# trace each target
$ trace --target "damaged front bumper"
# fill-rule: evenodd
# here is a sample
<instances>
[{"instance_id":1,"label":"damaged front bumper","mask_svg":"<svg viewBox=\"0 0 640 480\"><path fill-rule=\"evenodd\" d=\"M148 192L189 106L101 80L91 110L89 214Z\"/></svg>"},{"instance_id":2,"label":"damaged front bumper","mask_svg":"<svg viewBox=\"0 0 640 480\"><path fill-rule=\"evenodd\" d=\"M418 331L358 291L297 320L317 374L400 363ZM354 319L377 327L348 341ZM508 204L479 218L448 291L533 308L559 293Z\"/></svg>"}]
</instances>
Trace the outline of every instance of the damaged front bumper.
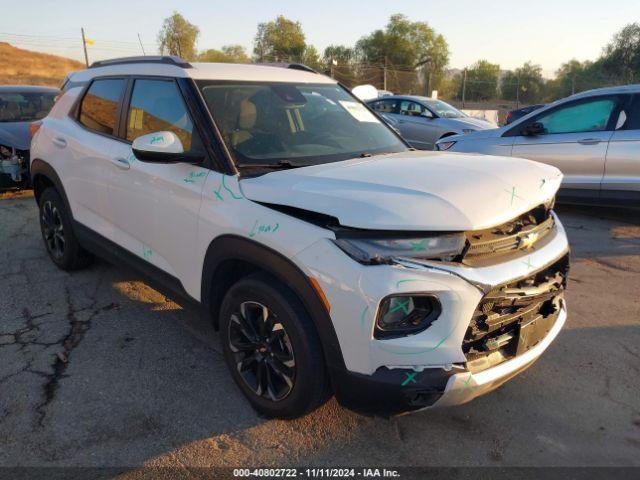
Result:
<instances>
[{"instance_id":1,"label":"damaged front bumper","mask_svg":"<svg viewBox=\"0 0 640 480\"><path fill-rule=\"evenodd\" d=\"M28 151L19 150L13 147L7 147L0 145L0 175L4 174L9 176L13 182L20 183L29 177L28 172L28 166L29 162Z\"/></svg>"}]
</instances>

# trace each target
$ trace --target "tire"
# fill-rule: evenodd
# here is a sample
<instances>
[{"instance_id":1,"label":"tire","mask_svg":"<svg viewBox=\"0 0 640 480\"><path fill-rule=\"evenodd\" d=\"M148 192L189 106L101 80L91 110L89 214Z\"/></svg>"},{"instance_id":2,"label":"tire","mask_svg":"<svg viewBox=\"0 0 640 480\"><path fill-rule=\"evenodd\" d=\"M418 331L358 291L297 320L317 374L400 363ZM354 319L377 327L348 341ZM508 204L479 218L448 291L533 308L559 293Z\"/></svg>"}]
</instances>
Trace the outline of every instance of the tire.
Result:
<instances>
[{"instance_id":1,"label":"tire","mask_svg":"<svg viewBox=\"0 0 640 480\"><path fill-rule=\"evenodd\" d=\"M296 418L314 410L328 399L328 376L318 334L311 319L295 294L271 276L263 273L256 273L242 279L229 289L225 296L220 309L220 335L224 357L233 378L255 410L268 418Z\"/></svg>"},{"instance_id":2,"label":"tire","mask_svg":"<svg viewBox=\"0 0 640 480\"><path fill-rule=\"evenodd\" d=\"M41 231L46 250L54 264L59 268L66 271L71 271L81 269L89 265L93 259L92 255L81 247L74 234L72 227L71 216L58 192L50 186L42 194L39 201L39 214Z\"/></svg>"}]
</instances>

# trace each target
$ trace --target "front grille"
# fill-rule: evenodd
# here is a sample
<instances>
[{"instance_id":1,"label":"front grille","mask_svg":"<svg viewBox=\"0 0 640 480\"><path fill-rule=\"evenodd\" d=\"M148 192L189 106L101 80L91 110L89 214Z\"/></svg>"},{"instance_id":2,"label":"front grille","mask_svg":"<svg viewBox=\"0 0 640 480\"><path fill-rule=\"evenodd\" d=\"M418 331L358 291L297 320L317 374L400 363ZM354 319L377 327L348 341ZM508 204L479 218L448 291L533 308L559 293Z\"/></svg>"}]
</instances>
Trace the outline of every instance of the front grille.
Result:
<instances>
[{"instance_id":1,"label":"front grille","mask_svg":"<svg viewBox=\"0 0 640 480\"><path fill-rule=\"evenodd\" d=\"M487 368L522 353L536 344L546 335L557 319L562 303L568 275L569 264L568 255L553 264L525 278L496 287L484 296L474 313L463 342L463 350L469 364L481 369ZM524 327L530 328L529 332L535 331L536 335L520 335Z\"/></svg>"},{"instance_id":2,"label":"front grille","mask_svg":"<svg viewBox=\"0 0 640 480\"><path fill-rule=\"evenodd\" d=\"M533 249L534 245L541 246L546 243L543 239L550 240L549 234L555 230L554 218L551 214L551 204L539 206L506 223L485 230L466 232L467 246L462 257L462 262L468 265L477 266L492 262L498 257L517 256Z\"/></svg>"}]
</instances>

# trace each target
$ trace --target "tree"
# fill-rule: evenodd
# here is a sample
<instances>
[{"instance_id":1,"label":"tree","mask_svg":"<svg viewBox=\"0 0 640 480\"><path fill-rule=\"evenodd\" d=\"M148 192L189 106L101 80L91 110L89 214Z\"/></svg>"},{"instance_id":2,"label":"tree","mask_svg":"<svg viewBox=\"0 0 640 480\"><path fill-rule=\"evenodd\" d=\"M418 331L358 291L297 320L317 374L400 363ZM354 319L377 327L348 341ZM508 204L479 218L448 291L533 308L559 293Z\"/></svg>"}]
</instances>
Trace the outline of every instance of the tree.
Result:
<instances>
[{"instance_id":1,"label":"tree","mask_svg":"<svg viewBox=\"0 0 640 480\"><path fill-rule=\"evenodd\" d=\"M157 38L161 55L167 53L171 55L176 55L188 60L193 60L196 56L196 43L199 33L199 28L189 22L179 13L174 11L173 15L165 19Z\"/></svg>"},{"instance_id":2,"label":"tree","mask_svg":"<svg viewBox=\"0 0 640 480\"><path fill-rule=\"evenodd\" d=\"M323 60L326 65L331 65L334 61L337 66L345 66L351 63L354 58L355 54L352 48L347 47L343 45L331 45L325 48L323 56Z\"/></svg>"},{"instance_id":3,"label":"tree","mask_svg":"<svg viewBox=\"0 0 640 480\"><path fill-rule=\"evenodd\" d=\"M307 45L304 51L302 56L301 63L308 66L313 69L321 72L325 68L321 60L318 52L316 48L311 45Z\"/></svg>"},{"instance_id":4,"label":"tree","mask_svg":"<svg viewBox=\"0 0 640 480\"><path fill-rule=\"evenodd\" d=\"M640 23L632 23L627 25L613 37L612 41L605 47L602 57L602 67L605 75L615 78L624 83L632 83L640 79Z\"/></svg>"},{"instance_id":5,"label":"tree","mask_svg":"<svg viewBox=\"0 0 640 480\"><path fill-rule=\"evenodd\" d=\"M307 47L304 34L300 23L288 19L281 15L274 20L259 24L256 36L254 42L254 56L257 61L278 62L284 61L295 62L302 62Z\"/></svg>"},{"instance_id":6,"label":"tree","mask_svg":"<svg viewBox=\"0 0 640 480\"><path fill-rule=\"evenodd\" d=\"M228 46L223 46L221 50L213 49L209 49L203 52L198 55L198 60L204 62L233 63L250 63L251 61L244 48L239 45L226 45Z\"/></svg>"},{"instance_id":7,"label":"tree","mask_svg":"<svg viewBox=\"0 0 640 480\"><path fill-rule=\"evenodd\" d=\"M443 36L437 33L425 22L412 22L405 16L401 14L394 14L390 18L384 30L377 30L359 40L356 45L357 56L362 63L374 64L393 69L420 70L423 74L426 91L438 87L438 81L444 80L444 69L448 63L449 55L448 46Z\"/></svg>"},{"instance_id":8,"label":"tree","mask_svg":"<svg viewBox=\"0 0 640 480\"><path fill-rule=\"evenodd\" d=\"M490 63L486 60L480 60L467 69L466 86L465 99L474 101L495 99L497 96L498 81L500 69L499 65Z\"/></svg>"},{"instance_id":9,"label":"tree","mask_svg":"<svg viewBox=\"0 0 640 480\"><path fill-rule=\"evenodd\" d=\"M542 74L542 67L539 65L535 65L530 62L526 62L523 66L518 68L514 71L508 71L501 80L500 85L500 89L502 98L508 100L518 100L526 104L534 104L540 102L544 94L544 89L545 83Z\"/></svg>"}]
</instances>

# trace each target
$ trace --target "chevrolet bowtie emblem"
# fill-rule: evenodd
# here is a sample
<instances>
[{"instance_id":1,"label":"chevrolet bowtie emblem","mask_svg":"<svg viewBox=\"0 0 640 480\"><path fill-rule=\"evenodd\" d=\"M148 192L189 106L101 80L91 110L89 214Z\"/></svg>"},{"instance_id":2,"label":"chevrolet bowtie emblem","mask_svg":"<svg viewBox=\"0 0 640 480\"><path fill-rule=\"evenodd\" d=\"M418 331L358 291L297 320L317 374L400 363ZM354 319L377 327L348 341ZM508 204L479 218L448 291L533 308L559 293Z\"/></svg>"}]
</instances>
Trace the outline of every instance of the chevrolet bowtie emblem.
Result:
<instances>
[{"instance_id":1,"label":"chevrolet bowtie emblem","mask_svg":"<svg viewBox=\"0 0 640 480\"><path fill-rule=\"evenodd\" d=\"M532 247L538 239L539 235L537 232L533 232L526 235L520 239L520 244L519 246L524 249L527 249Z\"/></svg>"}]
</instances>

